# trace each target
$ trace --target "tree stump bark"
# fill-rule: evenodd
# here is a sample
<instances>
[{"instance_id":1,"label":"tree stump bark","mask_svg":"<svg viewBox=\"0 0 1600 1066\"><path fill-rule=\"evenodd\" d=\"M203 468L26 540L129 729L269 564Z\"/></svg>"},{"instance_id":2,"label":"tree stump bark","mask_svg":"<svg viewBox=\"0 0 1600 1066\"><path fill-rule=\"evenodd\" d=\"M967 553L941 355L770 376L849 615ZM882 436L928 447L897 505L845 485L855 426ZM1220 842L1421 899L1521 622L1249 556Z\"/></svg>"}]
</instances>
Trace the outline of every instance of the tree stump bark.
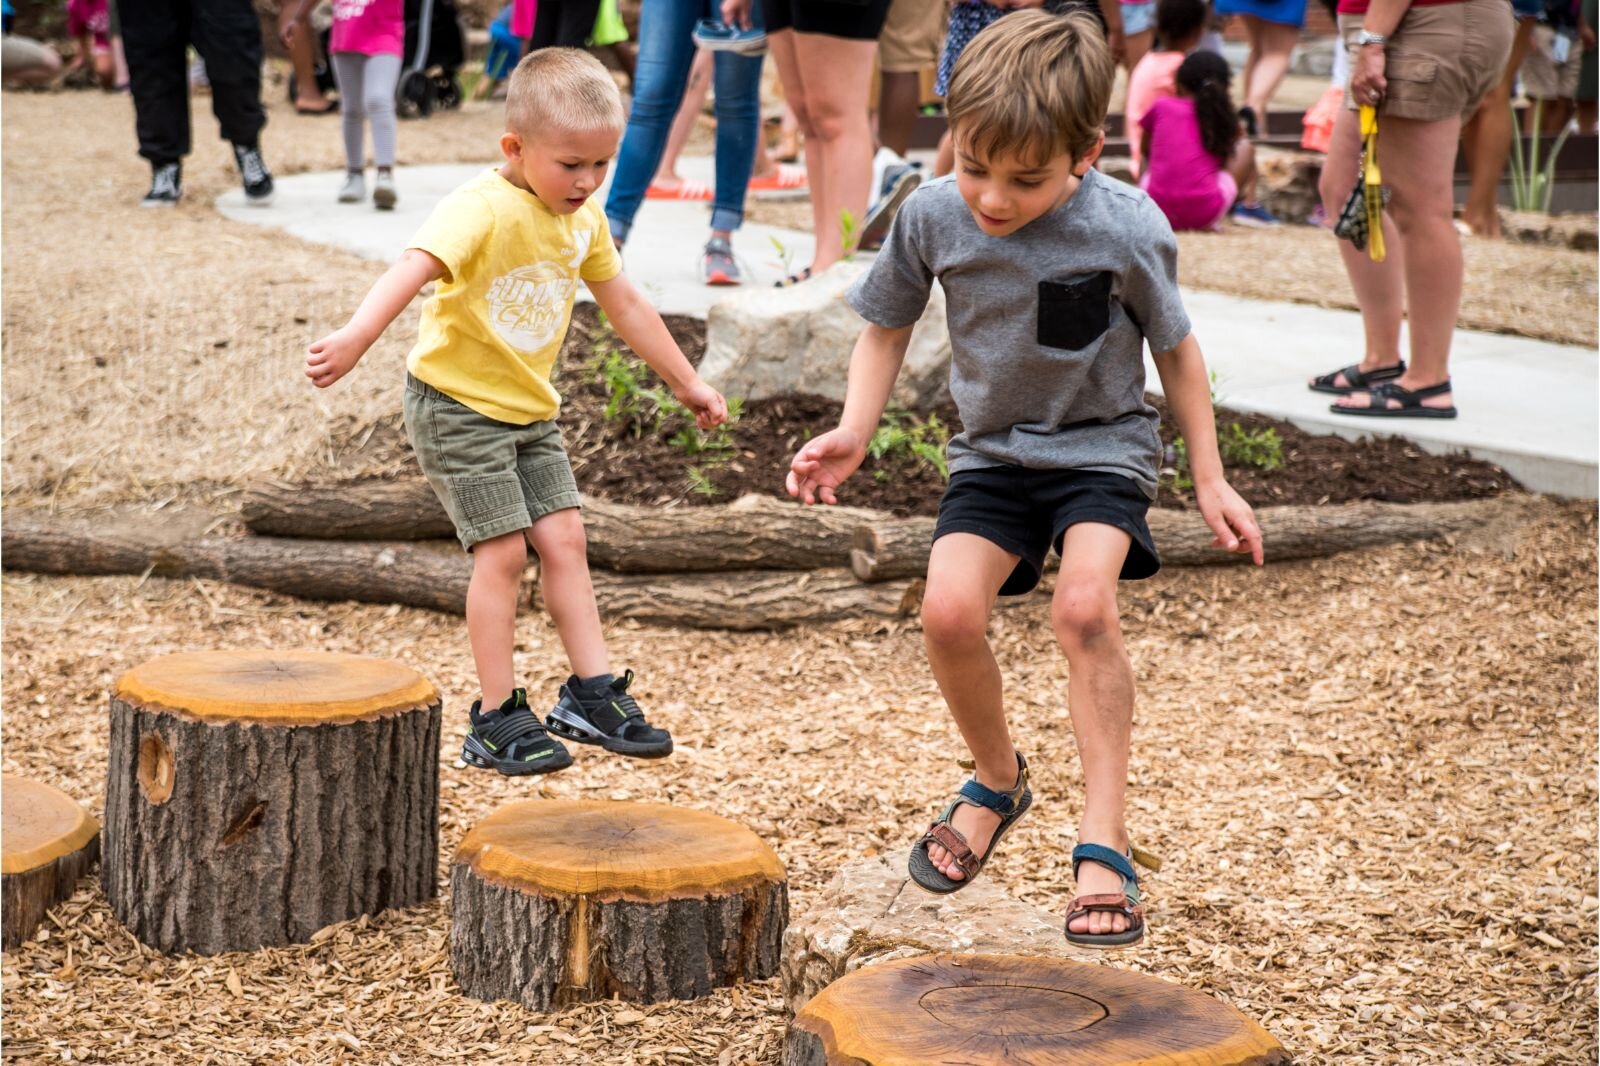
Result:
<instances>
[{"instance_id":1,"label":"tree stump bark","mask_svg":"<svg viewBox=\"0 0 1600 1066\"><path fill-rule=\"evenodd\" d=\"M383 660L313 651L219 651L174 654L145 663L122 677L112 697L103 886L114 913L141 941L162 951L208 954L301 942L327 924L425 901L436 894L440 701L433 684L409 668Z\"/></svg>"},{"instance_id":2,"label":"tree stump bark","mask_svg":"<svg viewBox=\"0 0 1600 1066\"><path fill-rule=\"evenodd\" d=\"M0 910L4 950L10 950L25 942L43 920L49 908L73 895L79 878L87 872L99 854L100 826L93 816L69 796L54 787L14 775L0 775L0 807L3 813L3 850L0 854Z\"/></svg>"},{"instance_id":3,"label":"tree stump bark","mask_svg":"<svg viewBox=\"0 0 1600 1066\"><path fill-rule=\"evenodd\" d=\"M480 999L511 999L535 1011L614 995L636 1003L700 997L721 986L770 977L777 971L787 912L786 874L776 854L750 830L704 811L654 804L585 801L521 801L502 807L470 831L458 849L452 871L452 967L462 990Z\"/></svg>"},{"instance_id":4,"label":"tree stump bark","mask_svg":"<svg viewBox=\"0 0 1600 1066\"><path fill-rule=\"evenodd\" d=\"M967 1066L1125 1066L1158 1062L1168 1066L1279 1066L1291 1060L1281 1044L1257 1024L1218 1000L1174 983L1102 965L1007 955L935 955L882 963L855 972L824 989L790 1022L782 1066L907 1066L957 1062Z\"/></svg>"}]
</instances>

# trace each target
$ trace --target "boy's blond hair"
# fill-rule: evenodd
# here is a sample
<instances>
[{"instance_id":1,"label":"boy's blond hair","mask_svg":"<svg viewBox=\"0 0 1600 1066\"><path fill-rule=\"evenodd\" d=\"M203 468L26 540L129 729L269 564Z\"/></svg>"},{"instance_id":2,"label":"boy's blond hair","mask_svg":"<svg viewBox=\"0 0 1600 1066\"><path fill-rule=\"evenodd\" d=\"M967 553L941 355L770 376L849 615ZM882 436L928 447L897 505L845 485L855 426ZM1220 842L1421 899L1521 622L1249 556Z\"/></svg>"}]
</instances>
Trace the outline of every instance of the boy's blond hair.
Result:
<instances>
[{"instance_id":1,"label":"boy's blond hair","mask_svg":"<svg viewBox=\"0 0 1600 1066\"><path fill-rule=\"evenodd\" d=\"M1093 15L1082 11L1059 15L1030 10L1007 15L979 33L964 50L954 68L947 96L948 123L956 142L967 154L982 159L1005 155L1037 165L1066 152L1075 161L1084 158L1097 144L1108 109L1115 67L1099 23Z\"/></svg>"},{"instance_id":2,"label":"boy's blond hair","mask_svg":"<svg viewBox=\"0 0 1600 1066\"><path fill-rule=\"evenodd\" d=\"M611 76L597 58L582 49L554 47L535 50L522 59L509 78L506 100L507 129L525 136L551 131L584 132L601 129L623 129L626 119L622 98Z\"/></svg>"}]
</instances>

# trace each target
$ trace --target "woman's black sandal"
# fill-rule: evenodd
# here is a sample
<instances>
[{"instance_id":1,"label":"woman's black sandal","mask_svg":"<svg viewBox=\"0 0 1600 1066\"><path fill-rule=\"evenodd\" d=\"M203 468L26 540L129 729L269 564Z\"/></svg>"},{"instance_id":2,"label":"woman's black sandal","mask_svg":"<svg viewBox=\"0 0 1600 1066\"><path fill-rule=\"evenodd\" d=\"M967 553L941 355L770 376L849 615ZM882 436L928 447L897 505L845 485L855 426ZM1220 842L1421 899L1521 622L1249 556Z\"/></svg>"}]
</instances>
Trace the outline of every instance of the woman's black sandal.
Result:
<instances>
[{"instance_id":1,"label":"woman's black sandal","mask_svg":"<svg viewBox=\"0 0 1600 1066\"><path fill-rule=\"evenodd\" d=\"M1005 833L1031 806L1027 764L1021 753L1017 753L1018 774L1015 786L1007 792L996 792L977 782L976 776L964 782L958 794L911 849L908 865L909 876L921 887L931 892L945 894L956 892L972 882L992 855ZM962 804L983 807L1000 814L1002 819L983 855L979 856L972 851L964 836L949 823L957 807ZM927 849L930 843L939 845L949 852L966 875L959 880L948 878L930 859ZM972 769L974 764L962 761L963 768Z\"/></svg>"},{"instance_id":2,"label":"woman's black sandal","mask_svg":"<svg viewBox=\"0 0 1600 1066\"><path fill-rule=\"evenodd\" d=\"M1368 406L1329 405L1332 413L1370 417L1454 419L1458 414L1456 406L1434 407L1423 404L1423 399L1451 393L1451 382L1447 379L1443 383L1414 390L1404 388L1393 382L1384 382L1359 391L1368 392ZM1398 407L1389 407L1390 400L1398 402Z\"/></svg>"},{"instance_id":3,"label":"woman's black sandal","mask_svg":"<svg viewBox=\"0 0 1600 1066\"><path fill-rule=\"evenodd\" d=\"M1363 373L1358 364L1315 377L1308 387L1313 391L1337 395L1347 395L1353 392L1365 391L1379 383L1397 379L1406 371L1406 363L1402 359L1397 365ZM1341 375L1350 384L1340 385L1336 382Z\"/></svg>"}]
</instances>

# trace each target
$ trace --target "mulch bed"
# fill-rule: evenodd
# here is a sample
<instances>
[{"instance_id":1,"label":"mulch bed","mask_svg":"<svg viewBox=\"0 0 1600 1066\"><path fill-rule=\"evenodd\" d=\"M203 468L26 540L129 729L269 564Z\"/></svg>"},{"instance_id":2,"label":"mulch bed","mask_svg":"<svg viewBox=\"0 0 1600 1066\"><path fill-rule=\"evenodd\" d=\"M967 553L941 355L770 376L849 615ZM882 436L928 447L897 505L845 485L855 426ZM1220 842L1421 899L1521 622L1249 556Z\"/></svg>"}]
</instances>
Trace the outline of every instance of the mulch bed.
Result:
<instances>
[{"instance_id":1,"label":"mulch bed","mask_svg":"<svg viewBox=\"0 0 1600 1066\"><path fill-rule=\"evenodd\" d=\"M735 448L720 462L689 455L671 439L687 422L671 418L658 427L604 416L610 393L597 374L581 369L593 359L592 346L605 336L593 305L581 304L575 309L560 382L564 395L563 426L578 482L584 492L619 502L643 504L678 502L688 505L724 503L747 493L781 496L788 463L805 439L837 426L843 404L818 396L794 396L747 402L731 436ZM1221 428L1236 422L1246 432L1275 429L1283 445L1283 466L1271 472L1244 464L1228 464L1229 482L1253 505L1340 503L1365 500L1407 503L1456 501L1497 495L1517 486L1499 467L1461 455L1434 455L1401 438L1376 438L1355 442L1307 433L1286 422L1263 416L1218 410ZM840 501L906 515L934 515L945 483L939 470L902 450L868 461L846 486ZM705 322L669 315L667 325L691 361L697 364L705 348ZM1185 508L1193 504L1192 492L1176 488L1172 476L1163 476L1156 507ZM930 412L954 432L961 426L954 405L947 403ZM1150 400L1163 413L1162 434L1171 464L1174 429L1159 398Z\"/></svg>"}]
</instances>

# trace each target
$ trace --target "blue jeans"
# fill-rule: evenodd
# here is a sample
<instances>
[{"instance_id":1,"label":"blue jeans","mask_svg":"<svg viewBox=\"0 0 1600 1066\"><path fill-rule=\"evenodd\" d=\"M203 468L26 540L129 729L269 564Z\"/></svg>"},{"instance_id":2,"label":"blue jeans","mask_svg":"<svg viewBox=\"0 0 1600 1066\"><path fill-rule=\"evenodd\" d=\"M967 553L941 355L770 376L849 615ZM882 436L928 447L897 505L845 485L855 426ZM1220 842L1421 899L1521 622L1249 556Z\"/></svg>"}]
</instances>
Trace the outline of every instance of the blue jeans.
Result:
<instances>
[{"instance_id":1,"label":"blue jeans","mask_svg":"<svg viewBox=\"0 0 1600 1066\"><path fill-rule=\"evenodd\" d=\"M625 240L647 188L660 163L673 122L683 98L696 47L691 34L698 19L717 16L721 6L709 0L649 0L641 6L638 50L631 112L617 159L617 167L606 203L606 212L614 238ZM716 174L711 229L731 231L740 227L759 134L759 94L762 59L718 51L713 58L716 123L715 162ZM752 21L759 28L759 5L752 6Z\"/></svg>"}]
</instances>

